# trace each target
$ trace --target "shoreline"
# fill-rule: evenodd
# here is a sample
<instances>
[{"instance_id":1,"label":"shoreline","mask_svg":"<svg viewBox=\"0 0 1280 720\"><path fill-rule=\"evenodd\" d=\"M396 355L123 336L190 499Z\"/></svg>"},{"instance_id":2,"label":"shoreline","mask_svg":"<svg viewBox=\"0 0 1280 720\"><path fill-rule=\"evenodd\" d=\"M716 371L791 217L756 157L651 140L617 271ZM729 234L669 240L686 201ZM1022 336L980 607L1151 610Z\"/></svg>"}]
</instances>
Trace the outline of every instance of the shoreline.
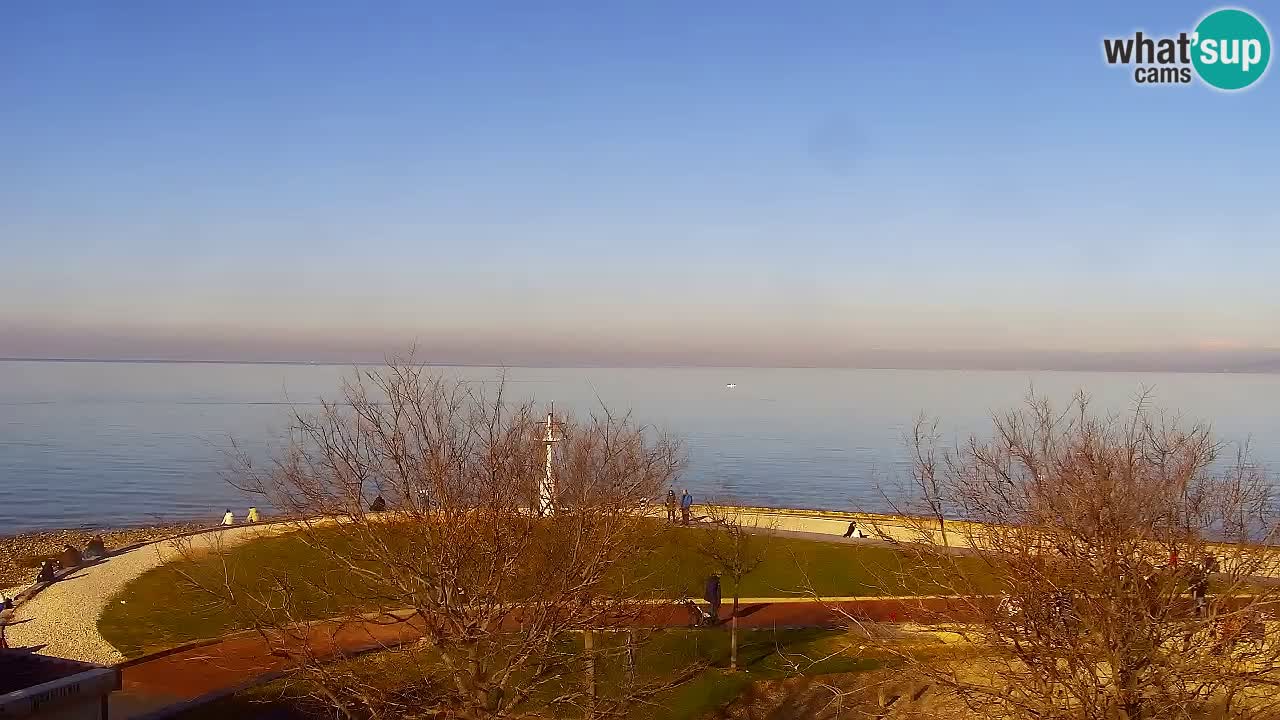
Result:
<instances>
[{"instance_id":1,"label":"shoreline","mask_svg":"<svg viewBox=\"0 0 1280 720\"><path fill-rule=\"evenodd\" d=\"M113 527L86 527L22 531L0 534L0 590L26 587L35 581L40 559L58 556L66 545L71 545L82 551L93 537L101 536L108 550L139 543L153 541L210 526L210 521L175 520Z\"/></svg>"}]
</instances>

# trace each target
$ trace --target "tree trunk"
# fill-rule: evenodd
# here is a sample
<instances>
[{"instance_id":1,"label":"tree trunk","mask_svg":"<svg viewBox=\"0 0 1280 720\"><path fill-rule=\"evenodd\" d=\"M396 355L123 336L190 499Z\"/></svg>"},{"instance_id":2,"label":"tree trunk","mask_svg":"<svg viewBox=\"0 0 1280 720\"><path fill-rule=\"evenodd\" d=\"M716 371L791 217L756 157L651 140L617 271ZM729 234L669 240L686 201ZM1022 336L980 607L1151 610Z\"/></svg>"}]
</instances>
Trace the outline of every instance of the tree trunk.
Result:
<instances>
[{"instance_id":1,"label":"tree trunk","mask_svg":"<svg viewBox=\"0 0 1280 720\"><path fill-rule=\"evenodd\" d=\"M596 667L594 649L594 639L592 630L585 630L583 634L584 652L586 660L585 676L584 680L586 697L584 705L584 717L588 720L594 720L596 708Z\"/></svg>"},{"instance_id":2,"label":"tree trunk","mask_svg":"<svg viewBox=\"0 0 1280 720\"><path fill-rule=\"evenodd\" d=\"M628 629L626 639L626 669L627 673L626 678L628 684L628 688L634 688L636 684L636 662L634 636L633 631Z\"/></svg>"},{"instance_id":3,"label":"tree trunk","mask_svg":"<svg viewBox=\"0 0 1280 720\"><path fill-rule=\"evenodd\" d=\"M1144 706L1141 700L1136 674L1125 668L1121 668L1118 677L1120 688L1120 704L1125 716L1126 720L1142 720L1144 716Z\"/></svg>"},{"instance_id":4,"label":"tree trunk","mask_svg":"<svg viewBox=\"0 0 1280 720\"><path fill-rule=\"evenodd\" d=\"M733 672L737 670L738 646L738 621L739 597L735 589L731 618L730 671Z\"/></svg>"}]
</instances>

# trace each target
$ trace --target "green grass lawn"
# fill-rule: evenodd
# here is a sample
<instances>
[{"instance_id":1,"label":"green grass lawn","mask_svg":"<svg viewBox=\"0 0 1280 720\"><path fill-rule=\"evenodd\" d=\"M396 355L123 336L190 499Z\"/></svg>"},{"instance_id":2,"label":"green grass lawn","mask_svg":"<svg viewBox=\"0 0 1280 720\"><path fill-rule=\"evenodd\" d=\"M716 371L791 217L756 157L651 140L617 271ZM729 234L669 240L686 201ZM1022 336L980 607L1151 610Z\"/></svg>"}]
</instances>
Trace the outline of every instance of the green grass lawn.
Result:
<instances>
[{"instance_id":1,"label":"green grass lawn","mask_svg":"<svg viewBox=\"0 0 1280 720\"><path fill-rule=\"evenodd\" d=\"M638 654L637 671L647 679L668 678L695 661L707 667L686 683L632 706L625 717L634 720L693 720L721 707L740 695L752 682L793 676L859 672L880 668L880 662L835 652L845 647L843 633L820 630L746 631L740 634L740 672L731 673L724 669L728 661L728 634L722 629L694 631L678 630L657 632ZM242 693L181 716L181 720L210 720L234 716L243 720L278 720L321 716L322 710L303 700L310 686L305 682L279 681ZM394 652L370 654L348 662L361 675L412 683L414 673L406 671L410 663ZM609 697L621 669L600 667L598 671L600 697ZM820 662L810 662L806 658L825 658Z\"/></svg>"},{"instance_id":2,"label":"green grass lawn","mask_svg":"<svg viewBox=\"0 0 1280 720\"><path fill-rule=\"evenodd\" d=\"M306 619L329 618L350 609L373 609L369 602L358 599L363 588L349 588L349 574L304 542L300 535L285 535L260 539L229 549L224 556L210 556L166 564L134 580L110 603L98 623L102 636L129 657L193 640L216 637L243 627L225 601L198 588L197 584L219 589L229 580L233 587L252 589L269 588L276 577L290 578L291 606ZM808 587L826 597L939 593L935 571L918 567L891 548L875 545L853 545L764 535L752 536L765 559L763 564L743 581L742 597L756 597L804 595ZM629 569L647 575L655 598L701 597L703 582L714 566L695 549L701 528L672 528L659 533L654 554L646 556L645 567ZM726 579L723 593L728 603L734 589Z\"/></svg>"},{"instance_id":3,"label":"green grass lawn","mask_svg":"<svg viewBox=\"0 0 1280 720\"><path fill-rule=\"evenodd\" d=\"M666 634L649 653L660 653L668 667L679 667L681 662L697 658L712 666L689 682L656 698L654 707L637 708L629 717L648 719L669 718L680 720L700 717L737 697L750 683L761 680L784 678L796 674L817 675L866 671L880 667L880 661L859 658L837 651L846 649L844 633L824 630L749 631L740 633L739 661L742 672L728 673L728 633L721 630L707 631L674 631Z\"/></svg>"},{"instance_id":4,"label":"green grass lawn","mask_svg":"<svg viewBox=\"0 0 1280 720\"><path fill-rule=\"evenodd\" d=\"M936 572L914 565L911 559L893 548L878 544L851 544L765 535L752 536L764 557L764 563L744 579L740 592L741 597L787 597L807 594L810 589L823 597L934 594L944 591L936 580ZM698 533L705 532L697 528L677 528L670 533L652 561L659 573L664 594L672 597L681 593L696 597L701 596L704 580L713 570L715 564L695 551ZM727 599L733 590L733 584L725 578L723 590Z\"/></svg>"}]
</instances>

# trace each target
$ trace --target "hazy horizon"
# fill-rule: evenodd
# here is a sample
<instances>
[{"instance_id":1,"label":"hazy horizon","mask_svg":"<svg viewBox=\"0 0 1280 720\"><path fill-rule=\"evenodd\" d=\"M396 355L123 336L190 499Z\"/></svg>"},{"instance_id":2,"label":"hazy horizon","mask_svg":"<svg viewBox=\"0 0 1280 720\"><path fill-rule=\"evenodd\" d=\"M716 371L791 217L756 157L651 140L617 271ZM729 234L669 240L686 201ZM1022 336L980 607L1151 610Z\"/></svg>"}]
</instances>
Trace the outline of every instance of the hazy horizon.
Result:
<instances>
[{"instance_id":1,"label":"hazy horizon","mask_svg":"<svg viewBox=\"0 0 1280 720\"><path fill-rule=\"evenodd\" d=\"M1280 204L1280 149L1270 125L1280 110L1280 78L1231 95L1202 86L1143 87L1102 60L1100 39L1142 28L1152 33L1185 30L1212 6L1193 2L1030 4L925 3L695 6L661 1L634 7L384 5L286 0L270 6L234 1L210 6L39 4L0 8L0 107L0 356L349 361L399 351L416 342L435 361L465 364L977 367L1243 370L1280 368Z\"/></svg>"},{"instance_id":2,"label":"hazy horizon","mask_svg":"<svg viewBox=\"0 0 1280 720\"><path fill-rule=\"evenodd\" d=\"M535 358L507 361L477 358L464 359L434 354L420 346L406 345L401 349L380 353L369 351L340 356L329 352L313 353L309 356L176 356L154 355L91 356L0 356L0 362L98 362L338 365L349 364L378 364L394 358L412 358L416 362L437 366L511 368L646 368L873 369L987 371L1068 371L1101 372L1280 373L1280 350L1244 351L1223 350L1180 353L1050 353L862 352L846 358L839 364L802 364L778 362L771 364L726 361L717 363L699 362L675 358L660 359L645 363L624 362L624 358L585 360L569 357L561 359Z\"/></svg>"}]
</instances>

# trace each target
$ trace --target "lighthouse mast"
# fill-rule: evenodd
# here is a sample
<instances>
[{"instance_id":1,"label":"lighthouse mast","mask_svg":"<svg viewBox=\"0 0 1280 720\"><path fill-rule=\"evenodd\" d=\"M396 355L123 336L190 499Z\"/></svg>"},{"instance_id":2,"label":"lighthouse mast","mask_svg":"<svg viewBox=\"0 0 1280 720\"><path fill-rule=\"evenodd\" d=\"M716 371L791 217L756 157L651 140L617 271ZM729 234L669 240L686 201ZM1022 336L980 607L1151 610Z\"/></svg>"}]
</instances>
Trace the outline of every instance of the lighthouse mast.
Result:
<instances>
[{"instance_id":1,"label":"lighthouse mast","mask_svg":"<svg viewBox=\"0 0 1280 720\"><path fill-rule=\"evenodd\" d=\"M555 510L556 489L553 473L553 446L562 439L554 419L554 403L547 415L543 441L546 447L545 474L540 484L539 491L539 515L545 516L553 514Z\"/></svg>"}]
</instances>

